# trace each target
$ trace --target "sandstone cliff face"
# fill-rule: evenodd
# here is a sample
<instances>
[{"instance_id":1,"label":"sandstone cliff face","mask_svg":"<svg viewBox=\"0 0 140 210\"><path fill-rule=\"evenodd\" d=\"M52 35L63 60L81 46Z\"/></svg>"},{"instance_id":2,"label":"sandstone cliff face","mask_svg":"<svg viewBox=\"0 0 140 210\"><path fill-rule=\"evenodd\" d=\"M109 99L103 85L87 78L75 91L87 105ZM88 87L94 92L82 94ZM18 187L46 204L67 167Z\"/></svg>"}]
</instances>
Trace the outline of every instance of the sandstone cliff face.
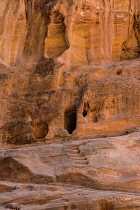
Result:
<instances>
[{"instance_id":1,"label":"sandstone cliff face","mask_svg":"<svg viewBox=\"0 0 140 210\"><path fill-rule=\"evenodd\" d=\"M139 71L139 62L140 24L139 20L140 6L138 1L111 1L50 1L41 1L34 0L30 1L1 1L2 6L1 19L1 65L1 117L0 121L1 129L1 138L4 143L22 143L21 136L26 136L29 142L33 142L37 139L48 138L53 138L61 129L65 129L76 138L100 135L108 136L122 134L139 126L140 122L139 107L140 109L139 96L139 80L140 76ZM119 61L122 59L129 59L138 58L133 61Z\"/></svg>"},{"instance_id":2,"label":"sandstone cliff face","mask_svg":"<svg viewBox=\"0 0 140 210\"><path fill-rule=\"evenodd\" d=\"M0 0L0 88L1 92L0 101L0 209L56 209L101 210L105 209L114 210L140 209L140 172L139 164L140 90L140 2L136 0L91 0L13 0Z\"/></svg>"},{"instance_id":3,"label":"sandstone cliff face","mask_svg":"<svg viewBox=\"0 0 140 210\"><path fill-rule=\"evenodd\" d=\"M21 140L13 140L18 136L29 136L28 141L35 141L39 138L53 138L60 130L64 128L71 134L78 138L83 135L82 137L100 135L115 135L124 133L130 129L139 126L139 109L140 105L139 100L139 59L132 61L119 61L122 59L130 59L139 57L139 46L140 38L139 21L140 6L138 1L125 1L121 4L120 1L59 1L41 1L34 0L30 1L1 1L3 7L1 15L2 20L1 29L1 61L4 65L1 64L1 121L0 119L2 141L7 142L16 143ZM23 127L22 132L16 129L17 125L20 129L22 124ZM13 126L15 126L15 132L13 132Z\"/></svg>"},{"instance_id":4,"label":"sandstone cliff face","mask_svg":"<svg viewBox=\"0 0 140 210\"><path fill-rule=\"evenodd\" d=\"M22 54L23 48L24 47L23 44L25 39L26 31L26 19L25 6L25 2L23 1L9 1L11 2L1 0L0 3L1 3L0 18L0 23L1 21L0 28L0 46L1 50L0 55L0 61L4 64L8 66L10 66L14 65Z\"/></svg>"},{"instance_id":5,"label":"sandstone cliff face","mask_svg":"<svg viewBox=\"0 0 140 210\"><path fill-rule=\"evenodd\" d=\"M132 1L126 0L122 2L118 0L104 1L82 1L84 0L76 1L69 1L67 0L63 1L55 0L51 1L45 0L40 1L38 0L27 1L22 0L18 1L9 1L11 2L1 0L1 32L0 47L1 45L0 61L7 66L15 65L26 60L30 63L38 62L43 56L43 55L49 58L57 58L65 52L61 59L66 63L68 69L74 68L82 65L93 64L99 64L106 61L135 58L139 56L139 45L140 41L139 28L139 21L140 3L136 0Z\"/></svg>"}]
</instances>

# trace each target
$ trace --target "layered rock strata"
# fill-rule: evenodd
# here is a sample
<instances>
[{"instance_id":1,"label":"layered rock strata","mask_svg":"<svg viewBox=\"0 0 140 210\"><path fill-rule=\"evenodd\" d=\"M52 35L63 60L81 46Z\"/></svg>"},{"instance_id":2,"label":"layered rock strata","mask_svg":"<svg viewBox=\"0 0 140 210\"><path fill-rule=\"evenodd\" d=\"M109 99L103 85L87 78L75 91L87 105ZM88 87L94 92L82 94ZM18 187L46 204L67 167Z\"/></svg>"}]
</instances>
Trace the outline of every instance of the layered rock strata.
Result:
<instances>
[{"instance_id":1,"label":"layered rock strata","mask_svg":"<svg viewBox=\"0 0 140 210\"><path fill-rule=\"evenodd\" d=\"M115 209L119 210L140 209L140 169L139 165L140 105L140 6L139 0L91 0L29 0L0 0L0 131L0 209L34 209L53 209L102 210L106 209L111 210Z\"/></svg>"},{"instance_id":2,"label":"layered rock strata","mask_svg":"<svg viewBox=\"0 0 140 210\"><path fill-rule=\"evenodd\" d=\"M71 141L67 142L60 142L60 139L54 142L51 141L43 145L24 146L20 147L14 146L10 149L9 147L4 147L0 151L0 209L4 209L14 205L17 209L59 209L75 209L80 210L84 209L99 210L107 209L111 210L115 209L119 210L136 209L140 209L140 170L139 166L140 158L139 146L140 142L139 138L140 132L138 131L130 134L117 137L103 138Z\"/></svg>"}]
</instances>

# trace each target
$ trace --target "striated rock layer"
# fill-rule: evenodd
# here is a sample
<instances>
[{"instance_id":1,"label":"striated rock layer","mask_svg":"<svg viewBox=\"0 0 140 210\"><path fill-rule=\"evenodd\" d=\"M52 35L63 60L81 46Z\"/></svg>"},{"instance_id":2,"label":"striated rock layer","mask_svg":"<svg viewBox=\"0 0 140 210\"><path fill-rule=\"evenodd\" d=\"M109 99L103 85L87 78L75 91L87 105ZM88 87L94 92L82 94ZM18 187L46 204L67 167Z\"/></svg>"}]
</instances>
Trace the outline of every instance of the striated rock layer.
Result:
<instances>
[{"instance_id":1,"label":"striated rock layer","mask_svg":"<svg viewBox=\"0 0 140 210\"><path fill-rule=\"evenodd\" d=\"M140 169L139 165L140 157L139 145L140 147L139 131L124 136L82 140L71 140L68 142L61 142L60 139L56 141L51 141L45 144L20 147L14 146L12 148L6 147L0 150L0 209L5 209L5 207L11 206L11 210L14 206L18 209L37 209L55 209L62 210L60 209L97 210L102 210L107 209L111 210L115 209L119 210L138 209L140 208Z\"/></svg>"},{"instance_id":2,"label":"striated rock layer","mask_svg":"<svg viewBox=\"0 0 140 210\"><path fill-rule=\"evenodd\" d=\"M42 209L64 210L69 209L86 210L117 210L140 209L140 155L139 151L140 145L140 43L140 2L135 0L31 0L0 0L0 132L0 209L37 210Z\"/></svg>"},{"instance_id":3,"label":"striated rock layer","mask_svg":"<svg viewBox=\"0 0 140 210\"><path fill-rule=\"evenodd\" d=\"M66 0L62 1L58 0L41 0L43 1L36 0L26 1L28 0L13 1L1 0L1 12L0 16L1 20L0 38L0 44L1 48L0 53L0 61L7 66L15 65L28 61L28 63L36 63L43 55L49 58L56 58L62 55L64 51L66 51L60 60L64 62L69 70L82 65L105 63L112 60L129 59L139 57L139 51L140 39L139 30L139 23L140 3L136 0L124 0L123 2L118 0L105 1L93 0L92 1L86 0Z\"/></svg>"}]
</instances>

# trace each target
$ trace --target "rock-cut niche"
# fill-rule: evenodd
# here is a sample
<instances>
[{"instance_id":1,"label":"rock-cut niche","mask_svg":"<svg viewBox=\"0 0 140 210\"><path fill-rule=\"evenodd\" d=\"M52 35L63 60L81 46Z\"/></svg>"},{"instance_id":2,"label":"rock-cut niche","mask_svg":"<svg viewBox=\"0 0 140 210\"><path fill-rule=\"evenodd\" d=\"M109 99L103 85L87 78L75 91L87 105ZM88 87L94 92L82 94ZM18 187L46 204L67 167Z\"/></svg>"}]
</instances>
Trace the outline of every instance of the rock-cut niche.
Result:
<instances>
[{"instance_id":1,"label":"rock-cut niche","mask_svg":"<svg viewBox=\"0 0 140 210\"><path fill-rule=\"evenodd\" d=\"M68 47L66 39L66 27L64 23L64 18L62 14L58 11L54 11L50 16L51 21L48 27L48 34L46 39L45 40L45 57L50 58L56 58L63 54L63 53Z\"/></svg>"},{"instance_id":2,"label":"rock-cut niche","mask_svg":"<svg viewBox=\"0 0 140 210\"><path fill-rule=\"evenodd\" d=\"M67 111L66 109L64 116L64 127L67 131L68 129L69 134L72 134L75 129L76 129L77 121L77 109L75 108L73 108Z\"/></svg>"},{"instance_id":3,"label":"rock-cut niche","mask_svg":"<svg viewBox=\"0 0 140 210\"><path fill-rule=\"evenodd\" d=\"M48 129L48 124L46 122L42 121L43 122L39 122L34 126L33 131L33 133L36 139L40 139L45 138L48 133L49 127Z\"/></svg>"}]
</instances>

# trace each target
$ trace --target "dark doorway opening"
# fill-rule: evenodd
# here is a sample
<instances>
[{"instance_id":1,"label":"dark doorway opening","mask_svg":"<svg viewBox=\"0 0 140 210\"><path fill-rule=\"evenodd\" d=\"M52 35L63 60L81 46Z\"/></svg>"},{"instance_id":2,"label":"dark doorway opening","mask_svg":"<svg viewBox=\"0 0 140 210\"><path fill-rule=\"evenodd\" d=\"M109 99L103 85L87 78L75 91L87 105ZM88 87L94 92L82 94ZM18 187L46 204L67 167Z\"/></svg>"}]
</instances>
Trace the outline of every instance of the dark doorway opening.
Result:
<instances>
[{"instance_id":1,"label":"dark doorway opening","mask_svg":"<svg viewBox=\"0 0 140 210\"><path fill-rule=\"evenodd\" d=\"M77 119L77 110L76 109L72 109L70 110L65 112L64 119L64 127L67 131L68 129L69 134L73 134L71 133L76 129Z\"/></svg>"}]
</instances>

